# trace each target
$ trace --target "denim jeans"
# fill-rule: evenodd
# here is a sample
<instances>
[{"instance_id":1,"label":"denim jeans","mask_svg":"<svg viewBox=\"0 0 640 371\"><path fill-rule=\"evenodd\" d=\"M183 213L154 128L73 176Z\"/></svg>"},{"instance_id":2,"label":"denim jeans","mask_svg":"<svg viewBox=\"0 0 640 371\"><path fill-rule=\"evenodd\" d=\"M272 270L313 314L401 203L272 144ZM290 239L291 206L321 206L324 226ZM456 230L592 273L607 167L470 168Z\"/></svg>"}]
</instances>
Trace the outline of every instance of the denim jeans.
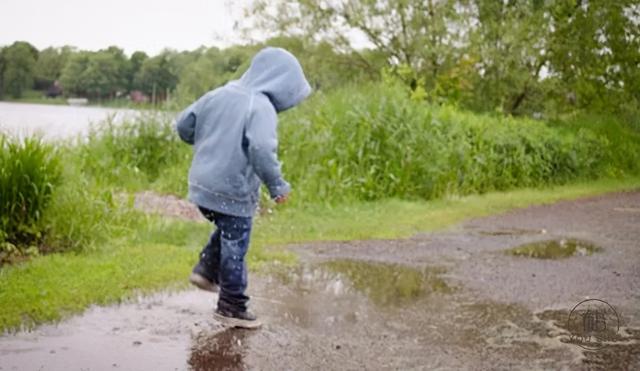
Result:
<instances>
[{"instance_id":1,"label":"denim jeans","mask_svg":"<svg viewBox=\"0 0 640 371\"><path fill-rule=\"evenodd\" d=\"M207 278L219 285L220 289L219 295L218 308L236 312L243 312L247 309L246 304L250 298L244 294L247 287L247 270L245 258L249 245L252 222L252 217L240 217L228 215L200 207L202 214L210 221L216 224L217 230L213 232L208 242L200 254L200 265L205 268L203 274Z\"/></svg>"}]
</instances>

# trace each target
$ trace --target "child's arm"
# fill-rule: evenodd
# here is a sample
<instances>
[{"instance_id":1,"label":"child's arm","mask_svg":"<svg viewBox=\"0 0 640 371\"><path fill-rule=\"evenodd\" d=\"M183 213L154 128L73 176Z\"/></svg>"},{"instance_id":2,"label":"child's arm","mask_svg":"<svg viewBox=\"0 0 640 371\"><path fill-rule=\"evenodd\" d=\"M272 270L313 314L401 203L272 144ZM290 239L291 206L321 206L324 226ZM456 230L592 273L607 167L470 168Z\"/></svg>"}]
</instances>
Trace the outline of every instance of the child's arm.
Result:
<instances>
[{"instance_id":1,"label":"child's arm","mask_svg":"<svg viewBox=\"0 0 640 371\"><path fill-rule=\"evenodd\" d=\"M278 141L277 140L277 116L274 108L258 107L251 114L250 119L246 126L245 136L248 141L248 158L254 170L268 189L272 199L281 199L288 195L290 191L290 186L283 178L281 172L281 166L277 156Z\"/></svg>"},{"instance_id":2,"label":"child's arm","mask_svg":"<svg viewBox=\"0 0 640 371\"><path fill-rule=\"evenodd\" d=\"M176 120L176 129L180 138L185 142L191 145L195 144L194 143L194 139L196 120L196 116L195 109L197 102L195 102L182 112L178 116Z\"/></svg>"}]
</instances>

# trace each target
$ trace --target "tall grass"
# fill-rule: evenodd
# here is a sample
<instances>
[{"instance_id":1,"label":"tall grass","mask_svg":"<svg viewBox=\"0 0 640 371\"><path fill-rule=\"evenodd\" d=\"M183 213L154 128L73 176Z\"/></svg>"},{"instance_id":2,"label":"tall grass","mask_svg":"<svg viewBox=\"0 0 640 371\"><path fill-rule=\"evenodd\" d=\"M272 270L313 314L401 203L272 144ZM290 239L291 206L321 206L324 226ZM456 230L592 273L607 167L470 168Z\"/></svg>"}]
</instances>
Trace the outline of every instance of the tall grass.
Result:
<instances>
[{"instance_id":1,"label":"tall grass","mask_svg":"<svg viewBox=\"0 0 640 371\"><path fill-rule=\"evenodd\" d=\"M359 88L348 88L326 96L318 95L300 109L281 116L281 157L284 162L284 172L290 179L301 198L312 201L331 200L375 200L389 197L431 199L447 194L467 194L524 187L560 184L575 180L639 172L640 142L620 134L622 126L615 133L598 131L588 126L554 125L527 119L474 114L451 107L435 107L407 99L405 91L386 85L376 84ZM616 155L623 144L623 155Z\"/></svg>"},{"instance_id":2,"label":"tall grass","mask_svg":"<svg viewBox=\"0 0 640 371\"><path fill-rule=\"evenodd\" d=\"M55 147L36 138L18 139L0 135L0 264L21 260L30 256L59 251L88 249L98 242L115 236L136 218L128 203L115 200L112 192L108 189L100 186L84 174L76 162L77 158L77 149L60 145Z\"/></svg>"},{"instance_id":3,"label":"tall grass","mask_svg":"<svg viewBox=\"0 0 640 371\"><path fill-rule=\"evenodd\" d=\"M61 167L57 151L51 146L44 143L39 138L26 138L21 140L0 135L0 264L12 255L30 252L41 240L44 227L42 223L42 217L50 202L55 188L59 185L61 178Z\"/></svg>"},{"instance_id":4,"label":"tall grass","mask_svg":"<svg viewBox=\"0 0 640 371\"><path fill-rule=\"evenodd\" d=\"M47 226L47 233L42 237L47 252L72 250L78 252L82 250L91 250L102 243L119 236L127 234L140 217L133 210L133 198L118 195L110 189L99 184L82 172L81 168L74 162L76 154L72 153L76 148L63 148L61 160L67 164L63 170L62 175L63 181L52 196L50 204L43 216L43 224Z\"/></svg>"},{"instance_id":5,"label":"tall grass","mask_svg":"<svg viewBox=\"0 0 640 371\"><path fill-rule=\"evenodd\" d=\"M300 107L280 116L280 153L285 175L292 183L297 198L310 202L334 202L352 200L375 200L389 198L418 199L433 199L449 194L471 194L499 190L562 184L573 181L640 173L640 138L637 132L615 120L588 116L573 117L555 122L472 113L448 106L438 107L409 99L403 88L381 83L364 86L344 88L326 95L318 94ZM109 122L94 131L80 151L83 171L99 183L129 190L150 189L185 196L192 148L180 142L172 127L173 117L146 115L119 126Z\"/></svg>"},{"instance_id":6,"label":"tall grass","mask_svg":"<svg viewBox=\"0 0 640 371\"><path fill-rule=\"evenodd\" d=\"M150 113L137 116L121 123L116 123L109 119L100 125L93 127L86 142L80 146L77 151L82 170L92 179L101 185L136 190L152 187L151 184L158 181L163 184L159 186L165 191L183 193L186 187L181 185L186 182L185 174L181 174L180 181L176 181L173 176L160 176L166 172L171 173L175 167L179 166L180 174L187 165L190 157L190 147L182 145L174 131L171 118L165 113Z\"/></svg>"}]
</instances>

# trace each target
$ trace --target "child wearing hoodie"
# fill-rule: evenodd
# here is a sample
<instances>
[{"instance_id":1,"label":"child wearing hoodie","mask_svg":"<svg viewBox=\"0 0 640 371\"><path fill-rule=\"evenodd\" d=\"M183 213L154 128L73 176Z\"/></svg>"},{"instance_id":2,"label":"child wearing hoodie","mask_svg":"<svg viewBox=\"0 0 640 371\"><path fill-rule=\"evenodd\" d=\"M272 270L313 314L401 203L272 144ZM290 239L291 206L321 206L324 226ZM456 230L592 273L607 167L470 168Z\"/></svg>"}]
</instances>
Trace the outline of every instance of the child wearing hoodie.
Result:
<instances>
[{"instance_id":1,"label":"child wearing hoodie","mask_svg":"<svg viewBox=\"0 0 640 371\"><path fill-rule=\"evenodd\" d=\"M215 315L221 322L233 327L256 328L261 325L256 316L247 310L247 270L245 258L249 245L253 216L259 200L259 190L261 183L265 184L272 199L279 203L286 201L291 186L283 179L277 155L277 114L299 104L310 94L311 90L298 61L292 54L283 49L270 47L262 50L254 56L249 68L242 77L204 95L180 114L176 121L177 132L183 141L193 146L193 159L189 174L189 200L198 206L203 215L218 227L200 254L200 260L193 269L189 282L202 289L213 292L220 291Z\"/></svg>"}]
</instances>

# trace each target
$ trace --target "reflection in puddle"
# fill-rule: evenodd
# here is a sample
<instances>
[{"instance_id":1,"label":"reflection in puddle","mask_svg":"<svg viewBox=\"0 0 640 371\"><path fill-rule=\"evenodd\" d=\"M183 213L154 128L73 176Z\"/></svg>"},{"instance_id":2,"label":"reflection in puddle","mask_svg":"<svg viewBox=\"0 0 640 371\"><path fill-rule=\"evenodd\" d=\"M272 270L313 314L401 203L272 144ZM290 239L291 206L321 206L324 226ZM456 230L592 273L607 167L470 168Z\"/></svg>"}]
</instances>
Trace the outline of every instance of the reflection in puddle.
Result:
<instances>
[{"instance_id":1,"label":"reflection in puddle","mask_svg":"<svg viewBox=\"0 0 640 371\"><path fill-rule=\"evenodd\" d=\"M433 267L415 268L397 264L345 259L337 259L322 262L317 264L304 264L294 267L273 265L266 269L269 275L292 289L300 297L320 292L331 295L336 299L345 298L354 304L353 290L362 293L374 304L382 306L392 306L414 302L418 299L433 293L451 293L454 289L440 276L446 271L442 267Z\"/></svg>"},{"instance_id":2,"label":"reflection in puddle","mask_svg":"<svg viewBox=\"0 0 640 371\"><path fill-rule=\"evenodd\" d=\"M574 256L584 256L591 255L596 252L600 252L601 248L590 242L576 239L562 239L558 240L554 240L540 241L522 245L505 251L508 255L521 256L542 259L556 259Z\"/></svg>"},{"instance_id":3,"label":"reflection in puddle","mask_svg":"<svg viewBox=\"0 0 640 371\"><path fill-rule=\"evenodd\" d=\"M243 361L247 346L246 343L248 336L255 331L242 329L228 328L216 333L200 333L193 339L193 343L188 363L192 370L243 370L245 366Z\"/></svg>"},{"instance_id":4,"label":"reflection in puddle","mask_svg":"<svg viewBox=\"0 0 640 371\"><path fill-rule=\"evenodd\" d=\"M440 276L445 270L438 268L429 268L417 269L395 264L387 264L353 260L333 260L321 264L328 270L346 276L354 288L366 294L377 305L399 305L419 298L431 293L448 293L452 290Z\"/></svg>"}]
</instances>

